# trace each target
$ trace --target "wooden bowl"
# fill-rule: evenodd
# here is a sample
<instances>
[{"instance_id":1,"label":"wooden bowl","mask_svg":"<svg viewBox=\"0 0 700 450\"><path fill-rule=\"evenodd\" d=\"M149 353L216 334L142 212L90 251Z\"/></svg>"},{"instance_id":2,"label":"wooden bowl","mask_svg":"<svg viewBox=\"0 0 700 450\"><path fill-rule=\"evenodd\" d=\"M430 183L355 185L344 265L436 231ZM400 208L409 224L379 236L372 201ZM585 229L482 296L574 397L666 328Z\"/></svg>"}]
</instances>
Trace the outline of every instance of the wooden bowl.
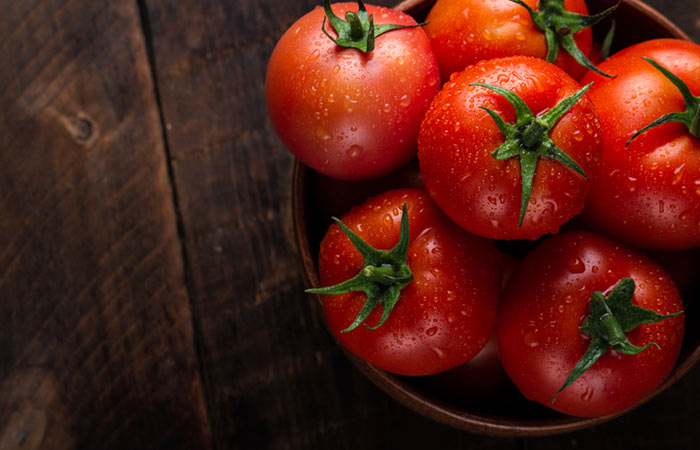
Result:
<instances>
[{"instance_id":1,"label":"wooden bowl","mask_svg":"<svg viewBox=\"0 0 700 450\"><path fill-rule=\"evenodd\" d=\"M540 436L572 431L599 424L619 415L594 418L580 418L563 415L525 399L511 386L490 397L488 403L443 398L419 377L413 378L394 375L377 368L346 351L351 361L374 383L401 403L428 417L453 427L482 434L502 436ZM343 182L320 175L297 161L294 168L293 187L293 212L297 242L309 284L314 287L320 286L316 263L320 241L328 227L332 215L340 216L352 206L387 189L421 184L416 160L404 168L381 179L364 182ZM688 36L658 12L642 2L634 0L623 0L618 9L613 15L617 25L615 44L616 50L648 39L667 37L690 40ZM647 397L645 401L659 394L690 370L700 357L700 330L696 327L688 326L677 364L666 381ZM436 0L406 0L395 7L422 21ZM617 0L588 0L589 10L598 12L615 4ZM686 299L686 322L698 321L700 315ZM609 22L596 26L594 34L599 42L609 27ZM321 309L321 297L317 296L318 305Z\"/></svg>"}]
</instances>

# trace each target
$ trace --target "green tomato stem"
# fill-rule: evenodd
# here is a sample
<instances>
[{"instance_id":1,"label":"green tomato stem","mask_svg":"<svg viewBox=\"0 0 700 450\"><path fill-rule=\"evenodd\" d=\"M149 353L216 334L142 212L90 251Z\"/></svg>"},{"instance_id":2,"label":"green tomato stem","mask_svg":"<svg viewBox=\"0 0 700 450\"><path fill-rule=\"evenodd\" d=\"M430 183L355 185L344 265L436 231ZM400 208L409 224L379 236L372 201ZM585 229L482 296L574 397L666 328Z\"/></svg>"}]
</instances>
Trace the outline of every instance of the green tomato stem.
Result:
<instances>
[{"instance_id":1,"label":"green tomato stem","mask_svg":"<svg viewBox=\"0 0 700 450\"><path fill-rule=\"evenodd\" d=\"M364 263L362 270L352 278L336 285L321 288L307 289L306 292L327 295L336 295L349 292L360 291L366 293L366 301L353 322L341 332L352 331L366 320L372 311L379 305L383 304L383 312L379 322L375 327L369 327L365 325L368 329L375 329L381 326L387 319L400 297L400 293L414 278L407 262L410 231L406 204L403 204L399 238L394 248L388 251L379 250L372 247L338 219L334 217L333 219L350 240L352 244L360 253L363 257Z\"/></svg>"}]
</instances>

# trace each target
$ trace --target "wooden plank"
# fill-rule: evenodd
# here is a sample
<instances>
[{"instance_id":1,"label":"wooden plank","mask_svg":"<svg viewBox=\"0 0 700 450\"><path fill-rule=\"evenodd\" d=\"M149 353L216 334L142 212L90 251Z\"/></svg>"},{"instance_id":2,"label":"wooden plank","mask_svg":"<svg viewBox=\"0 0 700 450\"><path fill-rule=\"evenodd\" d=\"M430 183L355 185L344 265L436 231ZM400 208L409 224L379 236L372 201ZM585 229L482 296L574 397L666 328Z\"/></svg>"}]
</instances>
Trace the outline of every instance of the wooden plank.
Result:
<instances>
[{"instance_id":1,"label":"wooden plank","mask_svg":"<svg viewBox=\"0 0 700 450\"><path fill-rule=\"evenodd\" d=\"M135 1L3 0L0 4L0 204L0 370L0 449L46 449L209 448L209 430L198 373L189 305L183 278L183 267L160 124L137 5Z\"/></svg>"}]
</instances>

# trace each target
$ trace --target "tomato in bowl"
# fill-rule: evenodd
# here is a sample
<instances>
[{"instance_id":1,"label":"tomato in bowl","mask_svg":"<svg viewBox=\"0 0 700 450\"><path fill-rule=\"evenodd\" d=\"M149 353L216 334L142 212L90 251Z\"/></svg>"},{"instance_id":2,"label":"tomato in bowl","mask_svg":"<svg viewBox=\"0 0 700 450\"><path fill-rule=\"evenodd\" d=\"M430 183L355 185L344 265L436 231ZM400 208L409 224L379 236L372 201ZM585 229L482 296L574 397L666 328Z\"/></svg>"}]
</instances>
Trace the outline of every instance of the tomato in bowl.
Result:
<instances>
[{"instance_id":1,"label":"tomato in bowl","mask_svg":"<svg viewBox=\"0 0 700 450\"><path fill-rule=\"evenodd\" d=\"M410 377L392 374L382 370L362 359L346 352L352 363L374 383L402 404L428 417L456 428L483 434L502 436L542 436L578 430L608 421L619 414L593 418L585 418L568 416L527 400L507 380L485 401L464 396L448 396L424 377ZM384 177L369 181L342 181L328 178L297 162L294 168L293 191L293 210L296 235L303 264L310 287L321 287L317 266L319 245L324 234L331 223L331 215L340 216L365 199L390 189L405 187L422 187L416 160L403 168ZM628 0L622 2L614 15L618 27L614 47L619 49L644 40L666 37L689 40L683 32L657 12L640 1ZM662 392L690 370L700 357L700 331L689 325L686 330L677 362L668 378L638 405ZM430 0L408 0L397 5L397 9L404 11L421 21L435 2ZM598 12L616 4L614 0L595 0L587 2L590 12ZM684 315L688 324L700 318L692 302L686 302ZM594 39L601 42L611 22L607 19L594 29ZM322 308L320 295L317 302L320 312Z\"/></svg>"}]
</instances>

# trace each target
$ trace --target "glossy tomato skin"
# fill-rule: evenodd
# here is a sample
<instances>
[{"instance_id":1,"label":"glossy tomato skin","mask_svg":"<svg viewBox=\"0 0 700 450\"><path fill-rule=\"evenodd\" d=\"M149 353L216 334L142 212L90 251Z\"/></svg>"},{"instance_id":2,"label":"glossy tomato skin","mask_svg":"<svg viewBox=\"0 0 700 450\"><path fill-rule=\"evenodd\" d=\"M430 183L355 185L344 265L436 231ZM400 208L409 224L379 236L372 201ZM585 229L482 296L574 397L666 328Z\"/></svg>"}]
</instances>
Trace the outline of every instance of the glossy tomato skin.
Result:
<instances>
[{"instance_id":1,"label":"glossy tomato skin","mask_svg":"<svg viewBox=\"0 0 700 450\"><path fill-rule=\"evenodd\" d=\"M438 0L429 13L426 19L428 23L424 28L436 55L443 79L447 80L452 73L461 71L466 67L483 60L519 55L536 57L544 59L548 53L544 34L533 22L528 12L524 7L507 0ZM561 49L554 63L576 79L580 79L588 70L578 64L565 50ZM592 45L592 34L589 28L575 34L575 40L584 55L590 56ZM587 16L588 10L584 0L565 0L565 8L569 11ZM538 0L524 0L533 9L537 8Z\"/></svg>"},{"instance_id":2,"label":"glossy tomato skin","mask_svg":"<svg viewBox=\"0 0 700 450\"><path fill-rule=\"evenodd\" d=\"M324 15L322 7L317 7L290 27L277 44L269 61L266 79L266 99L269 116L276 131L287 148L307 165L328 176L348 180L370 179L386 174L408 162L416 153L415 142L421 120L439 86L439 74L436 60L423 29L417 28L392 30L376 38L375 49L366 54L356 49L337 46L321 31ZM409 15L386 8L366 5L368 12L373 15L375 24L417 24ZM334 13L343 19L346 11L357 11L357 3L339 3L331 5ZM335 37L335 32L326 20L326 30Z\"/></svg>"},{"instance_id":3,"label":"glossy tomato skin","mask_svg":"<svg viewBox=\"0 0 700 450\"><path fill-rule=\"evenodd\" d=\"M520 164L518 158L499 161L491 153L504 142L503 135L491 117L480 107L484 106L500 114L506 122L513 123L515 119L514 109L507 100L498 94L480 87L469 87L470 83L479 82L501 86L514 92L524 100L537 117L580 89L579 85L562 70L544 60L528 57L511 57L480 62L466 69L447 83L435 98L422 124L418 142L420 167L428 192L448 216L462 227L478 235L494 239L536 239L547 233L556 233L561 225L581 211L590 185L585 178L551 159L540 157L535 174L531 198L524 217L523 226L519 227L521 192ZM585 95L558 121L549 134L554 143L578 163L591 180L596 176L602 151L601 130L593 105Z\"/></svg>"},{"instance_id":4,"label":"glossy tomato skin","mask_svg":"<svg viewBox=\"0 0 700 450\"><path fill-rule=\"evenodd\" d=\"M497 335L501 360L508 375L526 397L561 412L575 416L594 417L618 413L642 401L668 376L678 356L683 338L684 320L683 314L652 324L643 324L626 335L632 344L643 346L654 340L660 348L652 347L636 355L624 355L611 351L604 355L576 381L560 393L552 405L552 397L587 349L590 339L579 330L588 313L590 296L595 290L606 294L624 277L632 278L636 285L633 303L661 314L672 314L684 309L677 289L670 277L660 266L646 256L590 232L577 231L558 235L545 241L525 259L513 276L502 299Z\"/></svg>"},{"instance_id":5,"label":"glossy tomato skin","mask_svg":"<svg viewBox=\"0 0 700 450\"><path fill-rule=\"evenodd\" d=\"M600 64L599 68L607 73L618 74L614 79L605 79L593 73L588 73L582 82L596 81L588 93L598 112L603 128L605 147L600 174L587 200L584 216L589 226L641 248L661 250L679 250L700 246L700 139L692 137L685 126L679 123L667 123L649 130L639 136L627 146L624 145L636 132L665 114L685 110L682 96L676 87L642 57L650 57L684 80L694 95L700 95L700 46L686 41L664 39L644 42L630 47L612 56Z\"/></svg>"},{"instance_id":6,"label":"glossy tomato skin","mask_svg":"<svg viewBox=\"0 0 700 450\"><path fill-rule=\"evenodd\" d=\"M407 203L410 228L408 263L415 279L402 290L400 298L386 322L374 331L361 325L350 332L340 333L352 323L367 298L362 292L323 296L323 308L330 331L352 353L385 370L402 375L428 375L444 371L462 364L477 354L486 343L494 330L500 279L500 254L492 243L472 235L455 226L443 215L423 189L398 189L379 195L354 208L340 220L372 246L379 249L390 249L398 242L402 204ZM335 223L329 229L321 244L319 260L319 272L322 286L337 284L356 275L362 269L362 257ZM378 324L382 309L379 305L364 323L370 326Z\"/></svg>"}]
</instances>

